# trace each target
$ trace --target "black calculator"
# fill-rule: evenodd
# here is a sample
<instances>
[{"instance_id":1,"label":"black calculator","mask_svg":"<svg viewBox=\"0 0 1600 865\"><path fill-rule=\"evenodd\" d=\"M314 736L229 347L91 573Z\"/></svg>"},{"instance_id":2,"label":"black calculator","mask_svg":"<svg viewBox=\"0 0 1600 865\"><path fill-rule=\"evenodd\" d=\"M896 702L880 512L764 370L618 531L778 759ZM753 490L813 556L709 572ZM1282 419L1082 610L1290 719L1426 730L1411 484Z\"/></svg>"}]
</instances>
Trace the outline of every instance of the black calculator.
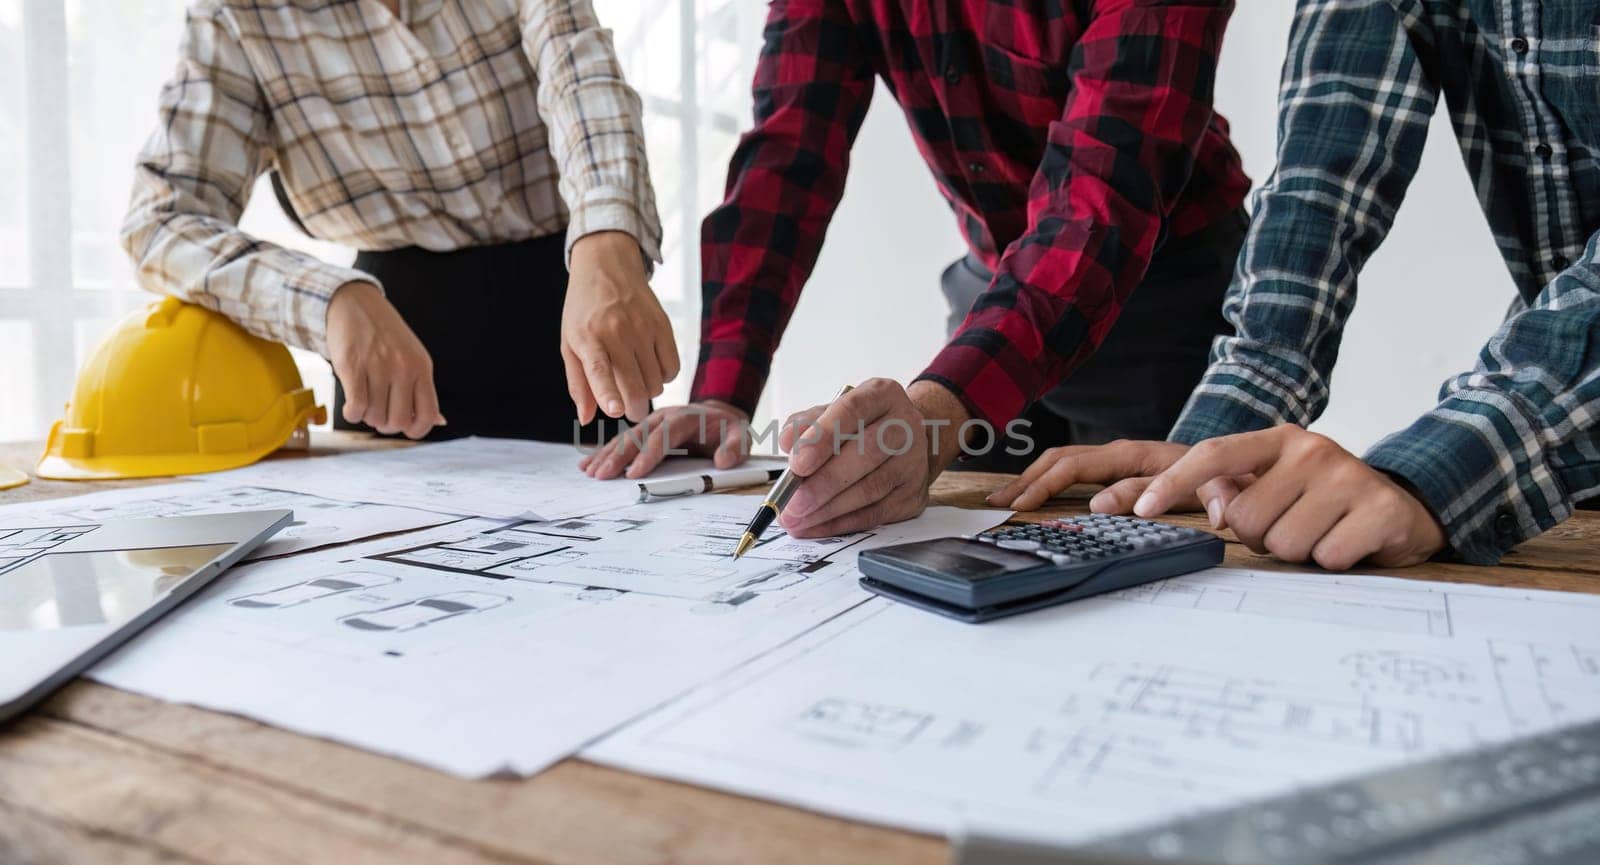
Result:
<instances>
[{"instance_id":1,"label":"black calculator","mask_svg":"<svg viewBox=\"0 0 1600 865\"><path fill-rule=\"evenodd\" d=\"M962 621L981 622L1197 571L1221 563L1225 542L1209 532L1129 517L1097 514L1049 521L1033 525L1009 524L969 538L949 538L896 545L863 552L858 558L862 587L878 594Z\"/></svg>"}]
</instances>

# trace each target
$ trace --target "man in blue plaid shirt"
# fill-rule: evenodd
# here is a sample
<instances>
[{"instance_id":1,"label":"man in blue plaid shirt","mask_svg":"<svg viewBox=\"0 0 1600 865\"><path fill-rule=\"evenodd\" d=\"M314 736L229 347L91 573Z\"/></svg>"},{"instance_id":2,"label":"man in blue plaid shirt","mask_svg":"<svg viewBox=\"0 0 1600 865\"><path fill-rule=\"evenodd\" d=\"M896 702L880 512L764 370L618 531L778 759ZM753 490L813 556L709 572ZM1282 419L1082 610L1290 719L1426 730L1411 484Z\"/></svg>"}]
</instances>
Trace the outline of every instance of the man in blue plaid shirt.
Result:
<instances>
[{"instance_id":1,"label":"man in blue plaid shirt","mask_svg":"<svg viewBox=\"0 0 1600 865\"><path fill-rule=\"evenodd\" d=\"M1255 550L1341 570L1362 561L1392 567L1416 564L1444 551L1472 563L1494 563L1513 546L1554 526L1600 489L1600 5L1591 0L1299 0L1284 71L1278 169L1256 196L1253 221L1224 310L1238 334L1216 340L1211 364L1167 442L1133 442L1049 452L990 501L1030 510L1073 482L1112 483L1090 503L1095 510L1153 515L1186 505L1203 506L1216 526L1227 526ZM1342 328L1354 304L1358 272L1385 237L1421 157L1427 126L1441 95L1448 106L1466 163L1518 295L1510 314L1482 351L1475 368L1444 383L1438 404L1359 458L1304 428L1324 410Z\"/></svg>"}]
</instances>

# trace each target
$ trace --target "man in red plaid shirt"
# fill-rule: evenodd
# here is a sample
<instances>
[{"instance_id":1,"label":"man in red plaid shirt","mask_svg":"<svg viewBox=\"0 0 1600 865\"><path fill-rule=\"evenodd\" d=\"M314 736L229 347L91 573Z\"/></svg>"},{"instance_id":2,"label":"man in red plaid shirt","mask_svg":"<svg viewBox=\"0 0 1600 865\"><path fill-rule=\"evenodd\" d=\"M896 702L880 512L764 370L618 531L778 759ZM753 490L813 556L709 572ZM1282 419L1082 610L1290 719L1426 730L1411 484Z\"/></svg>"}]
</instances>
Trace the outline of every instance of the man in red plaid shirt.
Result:
<instances>
[{"instance_id":1,"label":"man in red plaid shirt","mask_svg":"<svg viewBox=\"0 0 1600 865\"><path fill-rule=\"evenodd\" d=\"M588 458L584 470L597 477L644 476L674 447L713 456L720 467L738 463L746 450L745 424L760 397L773 354L812 268L845 183L849 153L878 77L898 102L970 248L945 273L941 284L952 310L949 341L909 389L887 379L872 379L835 402L791 416L780 440L805 481L782 514L784 527L798 537L831 535L918 515L933 479L964 451L992 445L970 465L1013 471L1037 455L1003 453L1005 430L1018 417L1032 423L1024 437L1042 445L1091 445L1117 438L1164 438L1205 367L1211 339L1227 329L1220 306L1245 229L1242 201L1250 184L1212 102L1215 70L1233 0L773 0L754 85L755 123L733 154L725 201L703 222L703 342L690 406L659 410L647 420L648 435L621 436ZM813 424L863 440L825 434L796 438Z\"/></svg>"}]
</instances>

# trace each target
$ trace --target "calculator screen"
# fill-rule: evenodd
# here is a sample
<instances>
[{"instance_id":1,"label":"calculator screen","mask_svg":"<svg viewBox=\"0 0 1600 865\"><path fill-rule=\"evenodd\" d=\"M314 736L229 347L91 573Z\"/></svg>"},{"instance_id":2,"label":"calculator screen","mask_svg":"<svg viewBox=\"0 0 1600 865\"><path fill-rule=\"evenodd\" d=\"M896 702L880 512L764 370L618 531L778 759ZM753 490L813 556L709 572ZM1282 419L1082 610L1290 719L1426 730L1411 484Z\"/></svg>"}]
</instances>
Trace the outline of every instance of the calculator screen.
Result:
<instances>
[{"instance_id":1,"label":"calculator screen","mask_svg":"<svg viewBox=\"0 0 1600 865\"><path fill-rule=\"evenodd\" d=\"M1050 564L1034 555L1002 549L986 544L977 544L964 540L951 538L923 543L902 545L893 551L895 558L945 579L976 581L1039 568Z\"/></svg>"}]
</instances>

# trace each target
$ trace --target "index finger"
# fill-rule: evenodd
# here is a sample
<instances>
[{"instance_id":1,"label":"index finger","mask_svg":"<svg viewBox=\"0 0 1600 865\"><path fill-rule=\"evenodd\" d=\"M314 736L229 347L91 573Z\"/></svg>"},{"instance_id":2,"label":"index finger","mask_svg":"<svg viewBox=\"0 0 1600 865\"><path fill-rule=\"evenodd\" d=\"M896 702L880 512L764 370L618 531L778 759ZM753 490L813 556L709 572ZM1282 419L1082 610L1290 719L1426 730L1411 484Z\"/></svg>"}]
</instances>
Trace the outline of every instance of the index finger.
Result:
<instances>
[{"instance_id":1,"label":"index finger","mask_svg":"<svg viewBox=\"0 0 1600 865\"><path fill-rule=\"evenodd\" d=\"M1192 448L1165 471L1156 476L1134 506L1134 513L1141 517L1151 517L1165 512L1180 502L1196 494L1200 487L1215 478L1263 473L1276 463L1282 451L1283 437L1271 429L1232 435L1204 441Z\"/></svg>"}]
</instances>

